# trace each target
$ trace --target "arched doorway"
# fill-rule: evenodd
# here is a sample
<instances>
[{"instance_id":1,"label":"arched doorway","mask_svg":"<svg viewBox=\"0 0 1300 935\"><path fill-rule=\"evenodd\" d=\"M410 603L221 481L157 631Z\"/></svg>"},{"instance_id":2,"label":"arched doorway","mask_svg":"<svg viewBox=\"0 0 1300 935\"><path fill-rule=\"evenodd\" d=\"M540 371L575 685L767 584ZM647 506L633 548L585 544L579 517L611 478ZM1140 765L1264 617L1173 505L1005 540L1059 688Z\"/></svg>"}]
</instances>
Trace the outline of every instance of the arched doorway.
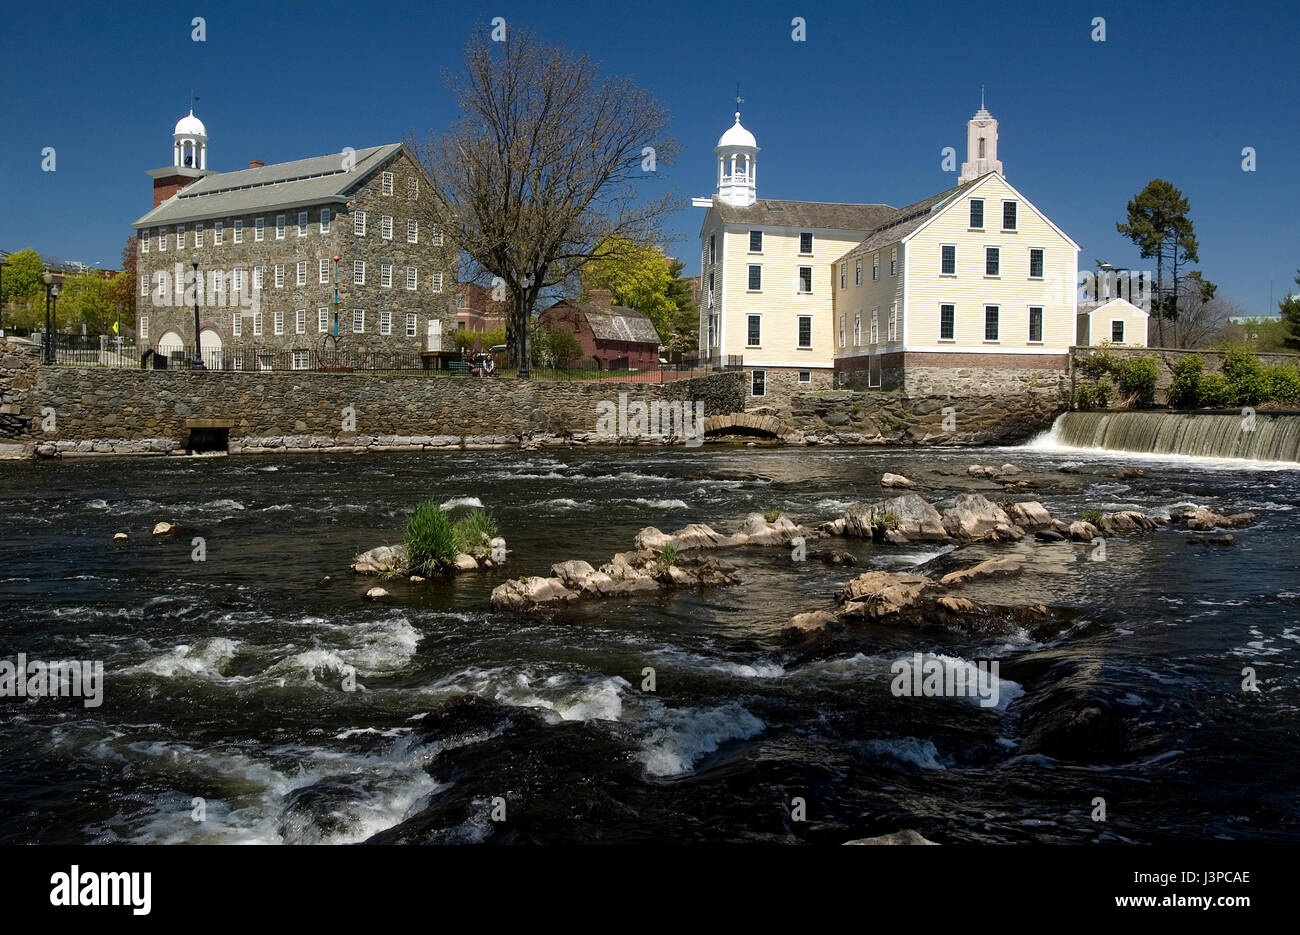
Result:
<instances>
[{"instance_id":1,"label":"arched doorway","mask_svg":"<svg viewBox=\"0 0 1300 935\"><path fill-rule=\"evenodd\" d=\"M205 368L218 370L223 369L223 348L221 336L214 328L206 327L201 330L201 349Z\"/></svg>"},{"instance_id":2,"label":"arched doorway","mask_svg":"<svg viewBox=\"0 0 1300 935\"><path fill-rule=\"evenodd\" d=\"M160 336L156 349L157 354L173 362L184 358L185 350L184 338L176 329L170 329Z\"/></svg>"}]
</instances>

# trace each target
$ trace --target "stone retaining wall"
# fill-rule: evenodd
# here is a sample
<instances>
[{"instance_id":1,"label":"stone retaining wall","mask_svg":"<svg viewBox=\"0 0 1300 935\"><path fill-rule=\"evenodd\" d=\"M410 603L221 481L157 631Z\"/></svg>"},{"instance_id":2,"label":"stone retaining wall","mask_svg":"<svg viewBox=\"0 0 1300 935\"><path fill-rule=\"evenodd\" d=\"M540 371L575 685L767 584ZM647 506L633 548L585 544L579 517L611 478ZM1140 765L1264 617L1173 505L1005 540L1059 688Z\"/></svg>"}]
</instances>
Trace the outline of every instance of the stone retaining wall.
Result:
<instances>
[{"instance_id":1,"label":"stone retaining wall","mask_svg":"<svg viewBox=\"0 0 1300 935\"><path fill-rule=\"evenodd\" d=\"M1159 371L1155 401L1164 405L1168 400L1168 392L1173 380L1173 370L1179 360L1192 354L1200 355L1204 363L1203 373L1222 372L1225 355L1223 351L1202 349L1144 348L1107 346L1104 350L1115 361L1146 357L1155 357ZM1300 368L1300 354L1290 353L1257 353L1256 356L1263 366L1285 365ZM1073 347L1071 353L1072 394L1080 375L1079 366L1088 356L1104 349L1094 347Z\"/></svg>"}]
</instances>

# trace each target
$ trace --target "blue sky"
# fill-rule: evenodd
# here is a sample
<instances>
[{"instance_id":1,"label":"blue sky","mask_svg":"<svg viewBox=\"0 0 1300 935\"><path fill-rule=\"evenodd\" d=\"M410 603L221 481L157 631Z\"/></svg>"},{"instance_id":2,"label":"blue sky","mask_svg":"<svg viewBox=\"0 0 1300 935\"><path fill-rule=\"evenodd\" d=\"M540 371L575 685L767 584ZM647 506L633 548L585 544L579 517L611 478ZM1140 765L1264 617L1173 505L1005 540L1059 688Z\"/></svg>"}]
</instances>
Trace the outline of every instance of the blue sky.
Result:
<instances>
[{"instance_id":1,"label":"blue sky","mask_svg":"<svg viewBox=\"0 0 1300 935\"><path fill-rule=\"evenodd\" d=\"M673 188L683 198L712 193L714 144L732 120L736 82L741 84L744 123L759 138L759 197L905 204L951 186L956 176L940 169L940 150L951 145L964 157L964 128L986 83L988 107L1000 121L1000 152L1008 180L1081 244L1081 268L1099 258L1138 267L1136 251L1114 230L1129 198L1154 176L1168 178L1189 196L1205 274L1251 314L1269 313L1270 288L1280 298L1300 267L1300 87L1295 60L1300 3L1032 3L700 2L400 3L173 3L9 5L0 28L0 78L5 111L0 159L0 246L115 266L131 222L151 207L149 170L170 163L171 130L194 90L210 139L210 168L226 170L403 139L444 127L455 114L441 72L458 66L466 38L496 15L595 57L608 72L631 75L669 107L682 158L647 182L649 192ZM697 273L700 212L687 202L670 223L671 249ZM57 172L41 172L41 150L56 147ZM206 18L207 42L191 41L192 17ZM1257 172L1240 170L1245 145L1257 150ZM1107 42L1090 40L1095 16L1106 17ZM791 41L793 17L806 19L807 41Z\"/></svg>"}]
</instances>

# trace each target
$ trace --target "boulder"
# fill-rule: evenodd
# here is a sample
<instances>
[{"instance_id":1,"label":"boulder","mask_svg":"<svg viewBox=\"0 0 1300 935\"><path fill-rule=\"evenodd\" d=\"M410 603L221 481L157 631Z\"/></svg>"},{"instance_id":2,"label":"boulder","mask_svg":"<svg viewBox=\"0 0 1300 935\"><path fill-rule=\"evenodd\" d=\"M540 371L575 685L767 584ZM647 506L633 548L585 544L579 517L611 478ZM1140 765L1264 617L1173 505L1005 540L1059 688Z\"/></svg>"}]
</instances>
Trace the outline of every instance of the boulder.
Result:
<instances>
[{"instance_id":1,"label":"boulder","mask_svg":"<svg viewBox=\"0 0 1300 935\"><path fill-rule=\"evenodd\" d=\"M913 830L906 829L879 836L852 840L844 842L844 845L882 845L887 846L904 845L939 846L937 843L929 840Z\"/></svg>"},{"instance_id":2,"label":"boulder","mask_svg":"<svg viewBox=\"0 0 1300 935\"><path fill-rule=\"evenodd\" d=\"M1247 525L1257 519L1257 514L1249 512L1234 514L1225 516L1203 507L1198 507L1183 516L1188 529L1202 531L1208 531L1218 528L1234 528Z\"/></svg>"},{"instance_id":3,"label":"boulder","mask_svg":"<svg viewBox=\"0 0 1300 935\"><path fill-rule=\"evenodd\" d=\"M901 475L890 473L885 473L882 477L880 484L885 487L913 489L917 486L913 481L906 477Z\"/></svg>"},{"instance_id":4,"label":"boulder","mask_svg":"<svg viewBox=\"0 0 1300 935\"><path fill-rule=\"evenodd\" d=\"M423 577L418 575L412 575L408 578L410 582L415 584L424 583L427 579Z\"/></svg>"},{"instance_id":5,"label":"boulder","mask_svg":"<svg viewBox=\"0 0 1300 935\"><path fill-rule=\"evenodd\" d=\"M829 551L818 555L821 561L829 565L836 566L850 566L858 564L857 558L849 552L833 549Z\"/></svg>"},{"instance_id":6,"label":"boulder","mask_svg":"<svg viewBox=\"0 0 1300 935\"><path fill-rule=\"evenodd\" d=\"M828 611L818 610L794 615L791 620L783 635L788 640L803 640L817 636L829 629L838 629L843 627L837 615Z\"/></svg>"},{"instance_id":7,"label":"boulder","mask_svg":"<svg viewBox=\"0 0 1300 935\"><path fill-rule=\"evenodd\" d=\"M1021 563L1011 558L994 558L979 563L970 567L949 573L940 579L940 584L946 587L958 587L978 578L998 576L1010 576L1019 575L1023 570Z\"/></svg>"},{"instance_id":8,"label":"boulder","mask_svg":"<svg viewBox=\"0 0 1300 935\"><path fill-rule=\"evenodd\" d=\"M170 534L177 528L174 524L167 522L159 522L153 527L152 534L156 536Z\"/></svg>"},{"instance_id":9,"label":"boulder","mask_svg":"<svg viewBox=\"0 0 1300 935\"><path fill-rule=\"evenodd\" d=\"M1210 545L1223 546L1231 546L1235 544L1235 536L1231 534L1226 533L1224 534L1208 536L1201 534L1191 537L1187 541L1188 544Z\"/></svg>"},{"instance_id":10,"label":"boulder","mask_svg":"<svg viewBox=\"0 0 1300 935\"><path fill-rule=\"evenodd\" d=\"M123 532L119 532L114 534L113 541L124 541L128 539L128 535Z\"/></svg>"},{"instance_id":11,"label":"boulder","mask_svg":"<svg viewBox=\"0 0 1300 935\"><path fill-rule=\"evenodd\" d=\"M1022 473L1020 468L1010 463L1004 463L998 470L998 475L1016 475Z\"/></svg>"},{"instance_id":12,"label":"boulder","mask_svg":"<svg viewBox=\"0 0 1300 935\"><path fill-rule=\"evenodd\" d=\"M453 567L458 572L471 571L478 569L478 562L473 556L466 553L458 553L453 560Z\"/></svg>"},{"instance_id":13,"label":"boulder","mask_svg":"<svg viewBox=\"0 0 1300 935\"><path fill-rule=\"evenodd\" d=\"M843 534L872 539L876 534L877 524L886 520L891 513L894 521L893 530L910 540L943 540L948 538L942 518L934 507L917 494L911 493L872 504L868 507L846 511L843 517Z\"/></svg>"},{"instance_id":14,"label":"boulder","mask_svg":"<svg viewBox=\"0 0 1300 935\"><path fill-rule=\"evenodd\" d=\"M490 604L494 610L528 610L547 604L568 602L579 597L578 593L567 588L559 578L544 578L535 576L509 580L493 589L490 598Z\"/></svg>"},{"instance_id":15,"label":"boulder","mask_svg":"<svg viewBox=\"0 0 1300 935\"><path fill-rule=\"evenodd\" d=\"M953 506L943 513L943 528L953 537L972 541L987 538L995 538L1004 542L1024 537L1024 531L1015 525L1003 509L980 494L965 494L957 497Z\"/></svg>"},{"instance_id":16,"label":"boulder","mask_svg":"<svg viewBox=\"0 0 1300 935\"><path fill-rule=\"evenodd\" d=\"M361 574L406 574L408 570L408 555L404 544L394 546L380 546L355 556L351 567L354 572Z\"/></svg>"},{"instance_id":17,"label":"boulder","mask_svg":"<svg viewBox=\"0 0 1300 935\"><path fill-rule=\"evenodd\" d=\"M1139 511L1128 510L1103 515L1100 528L1103 533L1108 536L1155 530L1159 524L1155 519Z\"/></svg>"},{"instance_id":18,"label":"boulder","mask_svg":"<svg viewBox=\"0 0 1300 935\"><path fill-rule=\"evenodd\" d=\"M1008 515L1013 524L1027 530L1043 529L1052 526L1053 519L1050 513L1040 502L1034 501L1014 503Z\"/></svg>"},{"instance_id":19,"label":"boulder","mask_svg":"<svg viewBox=\"0 0 1300 935\"><path fill-rule=\"evenodd\" d=\"M935 601L936 605L950 612L960 614L975 613L978 609L978 605L969 599L951 596L942 596Z\"/></svg>"},{"instance_id":20,"label":"boulder","mask_svg":"<svg viewBox=\"0 0 1300 935\"><path fill-rule=\"evenodd\" d=\"M1089 522L1084 520L1077 520L1069 524L1068 529L1068 533L1071 539L1075 541L1090 542L1094 539L1100 536L1100 532L1096 526Z\"/></svg>"},{"instance_id":21,"label":"boulder","mask_svg":"<svg viewBox=\"0 0 1300 935\"><path fill-rule=\"evenodd\" d=\"M1041 542L1058 542L1065 541L1067 537L1066 535L1054 528L1049 528L1036 531L1034 534L1035 539Z\"/></svg>"},{"instance_id":22,"label":"boulder","mask_svg":"<svg viewBox=\"0 0 1300 935\"><path fill-rule=\"evenodd\" d=\"M382 600L389 597L389 592L385 589L381 587L372 587L365 592L365 597L370 600Z\"/></svg>"},{"instance_id":23,"label":"boulder","mask_svg":"<svg viewBox=\"0 0 1300 935\"><path fill-rule=\"evenodd\" d=\"M972 476L977 476L994 477L998 472L994 468L977 464L972 464L968 469L968 474Z\"/></svg>"},{"instance_id":24,"label":"boulder","mask_svg":"<svg viewBox=\"0 0 1300 935\"><path fill-rule=\"evenodd\" d=\"M836 594L836 600L842 607L841 615L877 619L895 614L912 607L920 600L925 591L936 586L933 580L922 575L875 571L862 574L846 583Z\"/></svg>"}]
</instances>

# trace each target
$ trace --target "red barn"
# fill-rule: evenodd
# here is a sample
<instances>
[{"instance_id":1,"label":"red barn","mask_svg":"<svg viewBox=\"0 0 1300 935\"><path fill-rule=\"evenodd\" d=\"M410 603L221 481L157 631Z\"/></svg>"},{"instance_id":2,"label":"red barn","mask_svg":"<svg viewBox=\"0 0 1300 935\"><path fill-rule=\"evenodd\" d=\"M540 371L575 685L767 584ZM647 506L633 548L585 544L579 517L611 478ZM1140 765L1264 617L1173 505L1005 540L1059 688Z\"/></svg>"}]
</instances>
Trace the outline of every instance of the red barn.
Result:
<instances>
[{"instance_id":1,"label":"red barn","mask_svg":"<svg viewBox=\"0 0 1300 935\"><path fill-rule=\"evenodd\" d=\"M623 369L644 370L657 368L659 359L659 336L654 326L646 316L629 307L613 306L608 290L593 290L587 300L574 302L563 300L555 303L540 314L538 323L547 331L565 331L573 335L582 346L585 363L592 364L599 369Z\"/></svg>"}]
</instances>

